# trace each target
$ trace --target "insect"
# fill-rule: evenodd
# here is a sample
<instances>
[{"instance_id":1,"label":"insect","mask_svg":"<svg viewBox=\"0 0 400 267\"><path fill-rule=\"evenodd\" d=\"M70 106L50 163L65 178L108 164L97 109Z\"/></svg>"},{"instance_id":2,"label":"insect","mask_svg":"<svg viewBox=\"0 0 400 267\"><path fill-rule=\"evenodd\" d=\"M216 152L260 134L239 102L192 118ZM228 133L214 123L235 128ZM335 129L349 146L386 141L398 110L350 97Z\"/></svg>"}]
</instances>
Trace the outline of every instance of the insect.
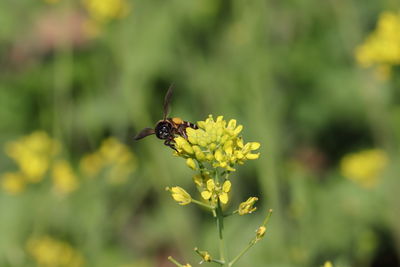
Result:
<instances>
[{"instance_id":1,"label":"insect","mask_svg":"<svg viewBox=\"0 0 400 267\"><path fill-rule=\"evenodd\" d=\"M134 139L139 140L147 136L154 134L160 139L165 140L164 143L165 145L170 147L175 150L174 141L175 136L179 135L187 139L186 129L189 127L194 129L198 129L197 125L190 122L185 121L180 118L176 117L172 118L166 118L169 114L170 110L170 102L172 97L173 91L173 85L171 85L168 90L166 94L164 99L163 114L163 119L157 122L155 128L146 128L139 132Z\"/></svg>"}]
</instances>

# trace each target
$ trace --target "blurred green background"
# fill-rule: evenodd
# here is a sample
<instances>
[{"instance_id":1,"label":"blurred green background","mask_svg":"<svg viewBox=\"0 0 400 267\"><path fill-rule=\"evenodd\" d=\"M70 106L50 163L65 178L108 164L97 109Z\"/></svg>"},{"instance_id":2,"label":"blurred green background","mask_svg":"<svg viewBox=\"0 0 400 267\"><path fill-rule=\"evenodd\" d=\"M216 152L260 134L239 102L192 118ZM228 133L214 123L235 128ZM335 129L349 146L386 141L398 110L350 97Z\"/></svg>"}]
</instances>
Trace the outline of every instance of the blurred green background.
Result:
<instances>
[{"instance_id":1,"label":"blurred green background","mask_svg":"<svg viewBox=\"0 0 400 267\"><path fill-rule=\"evenodd\" d=\"M166 259L170 255L182 262L196 265L200 260L192 249L197 246L217 255L217 238L214 222L206 212L194 206L179 207L164 190L166 186L180 185L196 196L191 170L154 136L134 143L133 138L142 128L152 126L161 118L163 97L170 83L176 84L171 115L195 122L214 114L236 119L244 126L243 135L246 141L261 142L261 158L238 168L232 179L233 186L231 210L250 196L259 196L258 211L253 215L227 219L225 224L230 256L235 255L251 238L270 207L275 211L265 237L239 262L237 266L320 266L328 259L335 266L400 266L400 207L399 192L400 90L400 3L396 0L261 1L213 0L194 1L64 0L2 0L0 4L0 152L0 266L116 266L120 267L173 266ZM366 63L356 57L358 48L376 56ZM380 18L387 18L382 24L387 34L376 34ZM383 36L391 39L381 46L377 40Z\"/></svg>"}]
</instances>

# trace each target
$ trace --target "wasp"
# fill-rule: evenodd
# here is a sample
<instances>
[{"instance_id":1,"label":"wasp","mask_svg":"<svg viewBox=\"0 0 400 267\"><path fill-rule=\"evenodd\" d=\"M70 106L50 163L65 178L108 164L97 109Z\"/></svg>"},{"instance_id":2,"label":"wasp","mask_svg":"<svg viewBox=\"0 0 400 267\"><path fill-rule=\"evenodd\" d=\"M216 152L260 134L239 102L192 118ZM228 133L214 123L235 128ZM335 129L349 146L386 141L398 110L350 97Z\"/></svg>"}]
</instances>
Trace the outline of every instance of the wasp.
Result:
<instances>
[{"instance_id":1,"label":"wasp","mask_svg":"<svg viewBox=\"0 0 400 267\"><path fill-rule=\"evenodd\" d=\"M198 129L197 125L190 122L185 121L180 118L176 117L171 118L167 118L170 112L170 104L173 93L173 85L171 85L168 90L166 94L164 99L163 112L163 119L157 122L155 128L146 128L139 132L134 139L137 140L141 139L150 135L155 134L157 138L164 140L164 144L169 147L175 150L174 141L175 136L181 136L186 139L187 139L186 129L188 128Z\"/></svg>"}]
</instances>

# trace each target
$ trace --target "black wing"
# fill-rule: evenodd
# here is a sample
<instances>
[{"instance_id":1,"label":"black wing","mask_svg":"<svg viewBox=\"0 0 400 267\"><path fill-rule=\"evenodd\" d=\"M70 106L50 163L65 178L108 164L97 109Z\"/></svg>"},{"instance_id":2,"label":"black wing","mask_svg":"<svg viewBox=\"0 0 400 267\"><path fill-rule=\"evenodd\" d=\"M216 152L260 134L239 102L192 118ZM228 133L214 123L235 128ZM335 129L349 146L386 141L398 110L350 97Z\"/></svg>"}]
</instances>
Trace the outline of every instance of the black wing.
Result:
<instances>
[{"instance_id":1,"label":"black wing","mask_svg":"<svg viewBox=\"0 0 400 267\"><path fill-rule=\"evenodd\" d=\"M174 85L172 84L171 84L166 94L164 99L163 116L163 120L165 120L169 114L170 110L170 102L172 98L173 93L173 89Z\"/></svg>"},{"instance_id":2,"label":"black wing","mask_svg":"<svg viewBox=\"0 0 400 267\"><path fill-rule=\"evenodd\" d=\"M153 128L146 128L144 129L139 133L135 136L134 140L138 140L150 135L154 134L155 132Z\"/></svg>"}]
</instances>

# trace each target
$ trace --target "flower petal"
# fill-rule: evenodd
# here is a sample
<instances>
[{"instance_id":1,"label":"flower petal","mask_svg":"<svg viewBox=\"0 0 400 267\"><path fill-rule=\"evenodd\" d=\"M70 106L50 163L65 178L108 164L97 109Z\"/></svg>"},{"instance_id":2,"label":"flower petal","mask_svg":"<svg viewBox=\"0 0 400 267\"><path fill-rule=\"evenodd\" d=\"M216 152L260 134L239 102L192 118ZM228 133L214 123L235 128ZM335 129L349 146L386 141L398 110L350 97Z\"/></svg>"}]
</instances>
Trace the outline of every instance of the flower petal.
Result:
<instances>
[{"instance_id":1,"label":"flower petal","mask_svg":"<svg viewBox=\"0 0 400 267\"><path fill-rule=\"evenodd\" d=\"M228 199L228 194L224 192L225 193L221 193L219 196L219 201L220 199L221 203L226 204L228 202L229 198Z\"/></svg>"},{"instance_id":2,"label":"flower petal","mask_svg":"<svg viewBox=\"0 0 400 267\"><path fill-rule=\"evenodd\" d=\"M211 198L212 194L210 191L204 190L206 191L201 192L201 197L202 195L203 199L207 200Z\"/></svg>"},{"instance_id":3,"label":"flower petal","mask_svg":"<svg viewBox=\"0 0 400 267\"><path fill-rule=\"evenodd\" d=\"M222 188L223 192L227 192L226 193L230 191L231 187L231 182L228 180L226 180L223 184Z\"/></svg>"},{"instance_id":4,"label":"flower petal","mask_svg":"<svg viewBox=\"0 0 400 267\"><path fill-rule=\"evenodd\" d=\"M209 179L208 181L207 179L207 188L209 191L213 191L215 187L215 183L214 183L213 179Z\"/></svg>"}]
</instances>

